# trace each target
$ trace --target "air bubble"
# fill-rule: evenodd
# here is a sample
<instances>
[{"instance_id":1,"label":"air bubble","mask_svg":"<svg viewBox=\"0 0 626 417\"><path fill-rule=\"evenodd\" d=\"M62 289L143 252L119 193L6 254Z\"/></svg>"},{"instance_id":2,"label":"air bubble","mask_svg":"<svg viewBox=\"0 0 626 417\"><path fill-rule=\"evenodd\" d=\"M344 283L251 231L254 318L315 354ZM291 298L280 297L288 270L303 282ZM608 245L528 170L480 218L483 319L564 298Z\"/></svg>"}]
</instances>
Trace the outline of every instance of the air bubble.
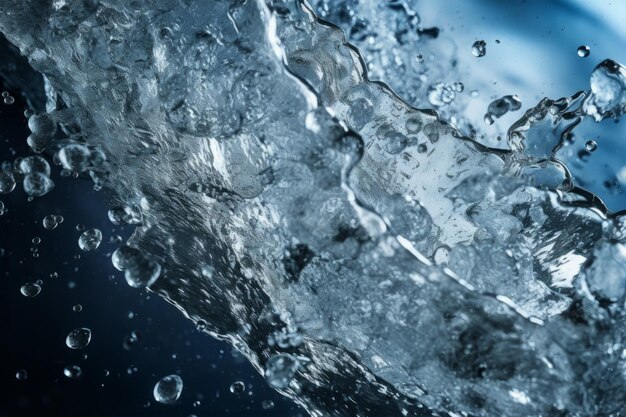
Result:
<instances>
[{"instance_id":1,"label":"air bubble","mask_svg":"<svg viewBox=\"0 0 626 417\"><path fill-rule=\"evenodd\" d=\"M72 309L75 312L81 312L83 308L81 304L77 304L73 306Z\"/></svg>"},{"instance_id":2,"label":"air bubble","mask_svg":"<svg viewBox=\"0 0 626 417\"><path fill-rule=\"evenodd\" d=\"M25 369L21 369L17 371L16 370L15 378L20 381L26 380L28 376L27 372Z\"/></svg>"}]
</instances>

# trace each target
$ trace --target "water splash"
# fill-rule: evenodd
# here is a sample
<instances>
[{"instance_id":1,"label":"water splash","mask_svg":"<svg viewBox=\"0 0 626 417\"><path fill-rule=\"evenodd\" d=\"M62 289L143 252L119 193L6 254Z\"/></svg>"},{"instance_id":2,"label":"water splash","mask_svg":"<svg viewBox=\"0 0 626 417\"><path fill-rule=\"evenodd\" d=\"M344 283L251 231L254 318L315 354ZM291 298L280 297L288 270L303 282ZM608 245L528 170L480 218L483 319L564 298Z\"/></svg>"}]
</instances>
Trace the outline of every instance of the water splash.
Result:
<instances>
[{"instance_id":1,"label":"water splash","mask_svg":"<svg viewBox=\"0 0 626 417\"><path fill-rule=\"evenodd\" d=\"M34 15L27 4L10 0L0 6L0 28L47 78L56 108L34 116L31 129L39 138L34 150L46 149L67 170L90 175L120 206L110 219L138 226L130 242L115 252L113 262L132 287L148 288L178 307L204 331L230 341L265 375L269 383L305 406L312 415L516 415L606 415L624 412L624 360L621 336L624 328L623 223L592 195L574 187L568 170L554 155L583 117L618 117L623 110L620 66L602 65L592 76L591 92L557 100L543 100L509 129L510 153L487 148L462 136L433 112L412 108L383 84L369 81L363 59L338 28L319 19L304 3L245 1L204 4L168 0L129 5L121 1L43 7ZM399 43L436 36L439 32L418 27L419 17L403 2L392 2L388 12L395 17L394 35ZM346 32L353 39L367 39L368 24L356 20Z\"/></svg>"}]
</instances>

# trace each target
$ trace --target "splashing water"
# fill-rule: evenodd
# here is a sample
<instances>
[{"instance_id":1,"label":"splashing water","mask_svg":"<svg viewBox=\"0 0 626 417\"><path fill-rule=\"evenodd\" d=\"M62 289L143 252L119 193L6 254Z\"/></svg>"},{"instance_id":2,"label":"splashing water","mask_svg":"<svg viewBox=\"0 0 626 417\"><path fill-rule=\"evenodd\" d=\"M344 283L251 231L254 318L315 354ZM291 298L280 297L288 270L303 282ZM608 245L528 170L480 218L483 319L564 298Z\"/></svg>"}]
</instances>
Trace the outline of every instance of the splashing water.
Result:
<instances>
[{"instance_id":1,"label":"splashing water","mask_svg":"<svg viewBox=\"0 0 626 417\"><path fill-rule=\"evenodd\" d=\"M325 2L315 5L325 18L338 18L343 30L318 19L308 4L292 1L187 2L182 0L73 2L41 7L34 15L28 2L9 0L0 5L0 29L48 79L52 108L29 119L34 151L48 151L66 171L89 176L116 201L108 215L113 223L136 225L134 236L111 257L132 287L149 288L183 311L201 330L228 340L264 374L269 384L305 406L312 415L471 416L593 416L625 413L626 365L623 342L626 293L626 225L621 215L610 213L595 196L574 186L570 172L555 156L581 120L617 117L624 113L625 69L615 61L603 61L591 75L591 91L556 100L543 99L508 129L508 151L490 149L467 138L431 111L414 109L382 83L369 81L361 54L344 37L364 43L374 28L353 14L345 16ZM12 192L17 178L31 197L52 191L49 164L37 155L20 161L16 170L0 174L0 193ZM398 43L438 36L438 30L419 27L419 17L406 3L393 1L384 10ZM463 88L451 83L417 88L433 105L446 108ZM495 116L522 107L509 95L487 111ZM103 236L90 229L81 236L83 250L97 249ZM374 52L374 75L389 75L385 51ZM485 55L484 41L477 56Z\"/></svg>"}]
</instances>

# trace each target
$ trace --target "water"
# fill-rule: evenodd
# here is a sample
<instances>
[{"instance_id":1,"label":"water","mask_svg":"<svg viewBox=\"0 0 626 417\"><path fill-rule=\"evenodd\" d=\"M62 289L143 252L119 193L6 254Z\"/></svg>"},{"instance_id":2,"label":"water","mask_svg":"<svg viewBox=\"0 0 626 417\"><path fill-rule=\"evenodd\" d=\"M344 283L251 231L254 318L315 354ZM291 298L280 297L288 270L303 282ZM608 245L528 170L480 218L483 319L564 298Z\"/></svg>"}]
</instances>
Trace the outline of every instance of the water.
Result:
<instances>
[{"instance_id":1,"label":"water","mask_svg":"<svg viewBox=\"0 0 626 417\"><path fill-rule=\"evenodd\" d=\"M306 407L314 415L516 415L605 415L625 412L622 343L624 297L624 222L592 194L578 187L567 166L558 158L581 125L621 116L624 110L624 70L617 62L605 60L592 72L589 86L562 99L522 100L507 92L508 99L488 107L486 130L525 105L528 109L509 124L499 149L484 147L501 136L466 123L457 80L437 81L414 89L442 114L414 108L382 84L369 81L365 66L382 79L402 83L397 91L410 103L418 99L406 91L412 77L392 77L403 66L402 54L385 47L438 38L440 31L419 25L419 17L409 3L361 5L357 13L344 13L349 3L315 4L318 12L342 27L365 55L362 60L336 27L317 20L313 10L302 4L270 2L182 4L147 2L131 5L108 1L110 19L102 19L86 4L49 10L45 20L24 12L15 18L0 12L0 27L49 79L53 96L65 102L29 123L33 134L47 136L63 131L57 159L65 169L87 175L110 194L116 207L128 207L137 213L126 220L127 209L115 209L111 222L137 225L132 238L111 256L131 287L151 290L181 310L207 332L233 343L266 377L269 384ZM53 190L45 185L46 174L39 171L23 179L33 197ZM499 43L475 43L470 58L486 63ZM0 11L24 9L23 3L10 1ZM104 43L102 34L127 41ZM230 391L242 393L246 386L239 381ZM172 374L163 388L179 385ZM35 49L34 38L46 45L46 50ZM411 62L420 65L411 46Z\"/></svg>"}]
</instances>

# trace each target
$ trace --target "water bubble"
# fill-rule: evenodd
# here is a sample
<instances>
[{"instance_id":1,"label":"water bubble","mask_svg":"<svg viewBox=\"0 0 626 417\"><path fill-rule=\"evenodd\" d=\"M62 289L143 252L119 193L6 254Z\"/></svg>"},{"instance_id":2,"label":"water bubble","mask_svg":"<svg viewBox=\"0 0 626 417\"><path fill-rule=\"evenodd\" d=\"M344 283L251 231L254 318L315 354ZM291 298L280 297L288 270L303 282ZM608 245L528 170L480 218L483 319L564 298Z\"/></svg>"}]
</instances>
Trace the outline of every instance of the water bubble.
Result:
<instances>
[{"instance_id":1,"label":"water bubble","mask_svg":"<svg viewBox=\"0 0 626 417\"><path fill-rule=\"evenodd\" d=\"M577 50L577 53L579 57L588 57L590 54L590 50L589 46L583 45L581 46L579 46Z\"/></svg>"},{"instance_id":2,"label":"water bubble","mask_svg":"<svg viewBox=\"0 0 626 417\"><path fill-rule=\"evenodd\" d=\"M0 203L0 216L4 215L5 211L5 206L3 202L1 200Z\"/></svg>"},{"instance_id":3,"label":"water bubble","mask_svg":"<svg viewBox=\"0 0 626 417\"><path fill-rule=\"evenodd\" d=\"M418 153L424 153L428 151L428 146L424 143L417 145L417 149Z\"/></svg>"},{"instance_id":4,"label":"water bubble","mask_svg":"<svg viewBox=\"0 0 626 417\"><path fill-rule=\"evenodd\" d=\"M102 234L100 230L95 228L90 228L83 232L80 236L78 242L80 249L84 251L90 251L94 250L98 248L102 240Z\"/></svg>"},{"instance_id":5,"label":"water bubble","mask_svg":"<svg viewBox=\"0 0 626 417\"><path fill-rule=\"evenodd\" d=\"M3 171L1 172L0 173L0 194L7 194L14 190L16 183L14 176L11 173Z\"/></svg>"},{"instance_id":6,"label":"water bubble","mask_svg":"<svg viewBox=\"0 0 626 417\"><path fill-rule=\"evenodd\" d=\"M276 389L286 389L293 378L298 368L299 364L297 359L291 355L287 354L278 354L269 358L265 367L265 378L269 385Z\"/></svg>"},{"instance_id":7,"label":"water bubble","mask_svg":"<svg viewBox=\"0 0 626 417\"><path fill-rule=\"evenodd\" d=\"M31 240L34 245L37 245L41 243L41 238L36 236L37 237L35 237Z\"/></svg>"},{"instance_id":8,"label":"water bubble","mask_svg":"<svg viewBox=\"0 0 626 417\"><path fill-rule=\"evenodd\" d=\"M90 150L86 146L78 144L71 144L62 148L59 152L58 156L60 161L64 168L76 172L82 172L88 169L91 154Z\"/></svg>"},{"instance_id":9,"label":"water bubble","mask_svg":"<svg viewBox=\"0 0 626 417\"><path fill-rule=\"evenodd\" d=\"M47 176L41 173L33 173L25 177L23 183L24 191L30 196L34 197L38 197L42 196L46 194L54 188L54 182Z\"/></svg>"},{"instance_id":10,"label":"water bubble","mask_svg":"<svg viewBox=\"0 0 626 417\"><path fill-rule=\"evenodd\" d=\"M461 82L455 82L453 85L456 92L460 93L464 91L464 84Z\"/></svg>"},{"instance_id":11,"label":"water bubble","mask_svg":"<svg viewBox=\"0 0 626 417\"><path fill-rule=\"evenodd\" d=\"M82 224L77 224L75 227L75 229L79 232L83 232L85 230L85 226Z\"/></svg>"},{"instance_id":12,"label":"water bubble","mask_svg":"<svg viewBox=\"0 0 626 417\"><path fill-rule=\"evenodd\" d=\"M153 394L156 401L165 404L171 404L175 402L180 397L183 387L183 383L182 379L177 375L174 374L164 377L156 383L153 390Z\"/></svg>"},{"instance_id":13,"label":"water bubble","mask_svg":"<svg viewBox=\"0 0 626 417\"><path fill-rule=\"evenodd\" d=\"M21 369L17 371L16 370L15 378L20 381L26 380L28 376L27 372L25 369Z\"/></svg>"},{"instance_id":14,"label":"water bubble","mask_svg":"<svg viewBox=\"0 0 626 417\"><path fill-rule=\"evenodd\" d=\"M269 400L263 400L261 404L262 409L267 410L273 409L275 405L273 401Z\"/></svg>"},{"instance_id":15,"label":"water bubble","mask_svg":"<svg viewBox=\"0 0 626 417\"><path fill-rule=\"evenodd\" d=\"M48 275L52 278L58 278L58 274L57 272L53 272Z\"/></svg>"},{"instance_id":16,"label":"water bubble","mask_svg":"<svg viewBox=\"0 0 626 417\"><path fill-rule=\"evenodd\" d=\"M73 306L72 309L75 312L81 312L83 308L81 304L77 304Z\"/></svg>"},{"instance_id":17,"label":"water bubble","mask_svg":"<svg viewBox=\"0 0 626 417\"><path fill-rule=\"evenodd\" d=\"M230 386L230 392L234 394L240 394L244 392L245 390L245 386L244 382L240 381L234 381Z\"/></svg>"},{"instance_id":18,"label":"water bubble","mask_svg":"<svg viewBox=\"0 0 626 417\"><path fill-rule=\"evenodd\" d=\"M472 54L476 57L482 57L486 55L486 42L483 40L479 40L475 42L474 42L471 49Z\"/></svg>"},{"instance_id":19,"label":"water bubble","mask_svg":"<svg viewBox=\"0 0 626 417\"><path fill-rule=\"evenodd\" d=\"M59 222L57 221L57 217L54 215L48 215L46 216L45 216L42 222L44 228L48 230L53 230L58 226Z\"/></svg>"},{"instance_id":20,"label":"water bubble","mask_svg":"<svg viewBox=\"0 0 626 417\"><path fill-rule=\"evenodd\" d=\"M4 99L3 100L6 105L10 105L14 103L15 101L14 97L10 96L4 97Z\"/></svg>"},{"instance_id":21,"label":"water bubble","mask_svg":"<svg viewBox=\"0 0 626 417\"><path fill-rule=\"evenodd\" d=\"M75 349L81 349L85 347L90 343L91 339L91 330L87 328L80 328L72 330L67 336L66 339L66 344L68 348Z\"/></svg>"},{"instance_id":22,"label":"water bubble","mask_svg":"<svg viewBox=\"0 0 626 417\"><path fill-rule=\"evenodd\" d=\"M72 366L66 366L63 370L63 372L64 376L70 379L80 379L82 376L82 370L79 366L75 365L70 365Z\"/></svg>"},{"instance_id":23,"label":"water bubble","mask_svg":"<svg viewBox=\"0 0 626 417\"><path fill-rule=\"evenodd\" d=\"M23 296L28 297L30 298L35 297L41 292L41 286L38 284L33 282L29 282L21 286L20 291Z\"/></svg>"},{"instance_id":24,"label":"water bubble","mask_svg":"<svg viewBox=\"0 0 626 417\"><path fill-rule=\"evenodd\" d=\"M192 405L193 405L193 407L197 408L201 406L201 402L199 400L195 400L197 401L194 401Z\"/></svg>"},{"instance_id":25,"label":"water bubble","mask_svg":"<svg viewBox=\"0 0 626 417\"><path fill-rule=\"evenodd\" d=\"M585 144L585 149L590 152L594 152L597 148L598 147L597 143L593 140L588 140Z\"/></svg>"}]
</instances>

